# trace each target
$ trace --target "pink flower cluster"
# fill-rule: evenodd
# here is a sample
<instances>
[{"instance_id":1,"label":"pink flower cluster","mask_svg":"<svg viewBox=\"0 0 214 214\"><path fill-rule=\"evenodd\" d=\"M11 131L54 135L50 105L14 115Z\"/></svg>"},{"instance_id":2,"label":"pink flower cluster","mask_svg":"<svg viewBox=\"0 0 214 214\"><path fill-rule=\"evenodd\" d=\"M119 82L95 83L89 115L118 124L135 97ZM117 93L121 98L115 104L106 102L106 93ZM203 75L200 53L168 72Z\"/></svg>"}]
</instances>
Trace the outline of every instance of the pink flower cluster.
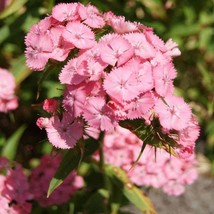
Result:
<instances>
[{"instance_id":1,"label":"pink flower cluster","mask_svg":"<svg viewBox=\"0 0 214 214\"><path fill-rule=\"evenodd\" d=\"M21 166L17 164L13 169L10 168L7 159L1 157L0 160L0 172L3 172L3 174L0 174L0 208L1 214L27 214L31 213L32 204L28 201L33 198L33 196L30 191L29 182L28 184L27 176L25 175Z\"/></svg>"},{"instance_id":2,"label":"pink flower cluster","mask_svg":"<svg viewBox=\"0 0 214 214\"><path fill-rule=\"evenodd\" d=\"M185 191L185 186L193 183L197 179L198 175L196 167L197 163L194 155L193 155L187 159L180 159L170 155L166 151L158 149L155 156L155 151L153 147L147 146L144 151L136 166L131 169L139 154L143 142L139 140L136 136L128 130L120 127L117 127L115 132L107 133L104 138L104 152L105 162L116 166L120 167L126 171L132 182L139 186L144 186L157 188L161 188L164 192L168 194L177 196L181 194ZM99 159L98 155L94 155L96 159Z\"/></svg>"},{"instance_id":3,"label":"pink flower cluster","mask_svg":"<svg viewBox=\"0 0 214 214\"><path fill-rule=\"evenodd\" d=\"M56 171L59 166L60 162L61 159L59 155L56 156L44 155L41 160L40 165L33 170L30 176L30 187L31 191L34 196L34 200L38 202L40 206L45 207L47 207L53 205L60 205L67 202L76 191L83 186L83 178L77 175L76 176L76 172L72 171L59 187L56 189L54 191L48 199L47 197L47 193L50 182Z\"/></svg>"},{"instance_id":4,"label":"pink flower cluster","mask_svg":"<svg viewBox=\"0 0 214 214\"><path fill-rule=\"evenodd\" d=\"M8 70L0 68L0 112L2 112L6 113L9 111L16 109L18 106L18 100L14 93L15 93L15 89L16 85L15 80L13 76Z\"/></svg>"},{"instance_id":5,"label":"pink flower cluster","mask_svg":"<svg viewBox=\"0 0 214 214\"><path fill-rule=\"evenodd\" d=\"M59 117L56 113L50 118L40 118L37 122L40 128L45 128L50 142L56 147L64 149L73 148L78 140L85 135L95 136L101 131L111 131L116 128L121 121L128 121L138 119L155 130L158 136L168 135L177 142L176 151L183 157L187 157L193 153L195 142L199 134L199 129L190 107L181 97L175 96L173 82L176 76L176 71L173 64L173 57L180 55L177 44L170 39L165 43L149 28L139 23L126 21L124 16L117 16L111 12L101 14L96 7L89 4L85 6L79 3L61 3L54 7L51 15L42 20L32 27L25 39L27 64L31 68L38 71L43 70L48 62L53 63L67 61L59 75L59 81L66 86L62 103L65 112ZM153 124L158 120L158 126Z\"/></svg>"}]
</instances>

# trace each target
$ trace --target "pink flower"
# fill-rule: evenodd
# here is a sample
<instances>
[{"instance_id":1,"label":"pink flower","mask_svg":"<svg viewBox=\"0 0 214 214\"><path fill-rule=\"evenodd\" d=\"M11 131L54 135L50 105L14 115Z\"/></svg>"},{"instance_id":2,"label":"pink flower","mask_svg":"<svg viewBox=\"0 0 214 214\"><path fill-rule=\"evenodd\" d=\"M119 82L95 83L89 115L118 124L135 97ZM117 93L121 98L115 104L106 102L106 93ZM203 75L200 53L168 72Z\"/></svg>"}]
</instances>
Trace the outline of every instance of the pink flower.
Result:
<instances>
[{"instance_id":1,"label":"pink flower","mask_svg":"<svg viewBox=\"0 0 214 214\"><path fill-rule=\"evenodd\" d=\"M165 43L165 47L166 45L167 50L166 54L170 56L175 57L181 55L181 53L179 49L178 50L178 45L177 43L172 41L172 39L170 39Z\"/></svg>"},{"instance_id":2,"label":"pink flower","mask_svg":"<svg viewBox=\"0 0 214 214\"><path fill-rule=\"evenodd\" d=\"M95 37L94 33L93 33L89 27L83 24L78 21L73 21L75 22L69 22L66 26L66 28L63 33L63 37L66 41L71 43L76 47L80 49L88 49L92 47L96 44Z\"/></svg>"},{"instance_id":3,"label":"pink flower","mask_svg":"<svg viewBox=\"0 0 214 214\"><path fill-rule=\"evenodd\" d=\"M0 68L0 99L7 99L14 95L15 88L16 84L15 83L15 79L13 75L8 70Z\"/></svg>"},{"instance_id":4,"label":"pink flower","mask_svg":"<svg viewBox=\"0 0 214 214\"><path fill-rule=\"evenodd\" d=\"M45 207L47 207L53 205L60 205L69 201L71 197L75 194L77 190L83 186L83 179L79 176L76 175L76 172L72 171L65 179L61 185L56 189L54 191L48 199L47 197L47 193L49 185L50 182L60 164L61 158L59 155L55 156L46 155L41 158L41 160L40 165L35 168L31 173L30 178L30 184L31 190L34 196L34 199L38 202L40 206Z\"/></svg>"},{"instance_id":5,"label":"pink flower","mask_svg":"<svg viewBox=\"0 0 214 214\"><path fill-rule=\"evenodd\" d=\"M83 116L90 126L100 129L102 131L106 130L104 131L112 130L115 126L117 124L114 118L114 116L112 110L107 106L103 97L92 97L88 99L85 105L85 110L84 108Z\"/></svg>"},{"instance_id":6,"label":"pink flower","mask_svg":"<svg viewBox=\"0 0 214 214\"><path fill-rule=\"evenodd\" d=\"M15 165L12 170L9 166L10 165L6 165L2 166L5 172L5 174L4 175L0 175L0 205L1 213L19 214L21 213L25 214L29 214L31 213L32 205L28 201L33 199L33 195L30 192L29 184L26 176L23 171L23 169L20 165L16 164Z\"/></svg>"},{"instance_id":7,"label":"pink flower","mask_svg":"<svg viewBox=\"0 0 214 214\"><path fill-rule=\"evenodd\" d=\"M155 89L158 94L163 97L172 95L174 90L173 81L174 80L176 76L176 72L172 63L166 63L168 64L163 64L155 66L153 70L154 81L155 85Z\"/></svg>"},{"instance_id":8,"label":"pink flower","mask_svg":"<svg viewBox=\"0 0 214 214\"><path fill-rule=\"evenodd\" d=\"M119 102L126 101L130 101L137 97L140 93L140 87L137 80L135 73L134 73L126 66L122 67L121 67L113 69L107 76L104 81L104 88L109 96L118 101Z\"/></svg>"},{"instance_id":9,"label":"pink flower","mask_svg":"<svg viewBox=\"0 0 214 214\"><path fill-rule=\"evenodd\" d=\"M125 39L121 37L117 37L113 38L107 42L103 42L101 49L101 57L103 61L113 66L117 63L117 66L120 66L125 63L133 56L134 52L132 47L129 42Z\"/></svg>"},{"instance_id":10,"label":"pink flower","mask_svg":"<svg viewBox=\"0 0 214 214\"><path fill-rule=\"evenodd\" d=\"M139 58L135 57L137 58L133 58L126 64L126 68L132 72L132 73L136 75L136 79L137 79L141 94L142 93L152 90L154 86L154 81L152 73L152 68L151 64L147 61L144 61Z\"/></svg>"},{"instance_id":11,"label":"pink flower","mask_svg":"<svg viewBox=\"0 0 214 214\"><path fill-rule=\"evenodd\" d=\"M79 4L77 3L61 3L57 5L52 9L52 17L61 22L66 21L71 21L80 20L79 14L78 11Z\"/></svg>"},{"instance_id":12,"label":"pink flower","mask_svg":"<svg viewBox=\"0 0 214 214\"><path fill-rule=\"evenodd\" d=\"M44 69L48 61L51 56L53 49L53 43L50 37L46 34L42 34L38 35L32 35L32 37L28 38L30 45L27 46L25 53L27 59L26 63L27 62L28 67L29 67L34 70L38 70L39 71Z\"/></svg>"},{"instance_id":13,"label":"pink flower","mask_svg":"<svg viewBox=\"0 0 214 214\"><path fill-rule=\"evenodd\" d=\"M86 69L86 66L84 62L79 58L75 58L70 60L69 60L67 64L64 67L59 75L59 79L62 84L76 85L82 82L85 78L84 73Z\"/></svg>"},{"instance_id":14,"label":"pink flower","mask_svg":"<svg viewBox=\"0 0 214 214\"><path fill-rule=\"evenodd\" d=\"M82 122L77 120L68 113L64 113L62 117L62 120L60 121L59 117L55 116L51 117L48 126L45 128L47 133L49 142L54 146L58 148L65 149L69 149L74 147L79 139L83 136L83 126Z\"/></svg>"},{"instance_id":15,"label":"pink flower","mask_svg":"<svg viewBox=\"0 0 214 214\"><path fill-rule=\"evenodd\" d=\"M105 22L103 18L98 10L95 6L88 4L86 7L82 5L81 4L79 8L79 12L81 19L84 21L82 22L92 28L101 28L105 26Z\"/></svg>"},{"instance_id":16,"label":"pink flower","mask_svg":"<svg viewBox=\"0 0 214 214\"><path fill-rule=\"evenodd\" d=\"M169 129L181 130L186 128L191 118L191 109L188 104L184 102L184 101L181 97L173 96L169 96L164 98L164 101L160 99L157 100L155 104L155 110L159 118L160 122L161 125L165 128L171 130Z\"/></svg>"},{"instance_id":17,"label":"pink flower","mask_svg":"<svg viewBox=\"0 0 214 214\"><path fill-rule=\"evenodd\" d=\"M15 79L11 73L8 70L0 68L0 112L2 112L6 113L12 110L15 110L18 106L18 99L15 95L15 85L16 87Z\"/></svg>"},{"instance_id":18,"label":"pink flower","mask_svg":"<svg viewBox=\"0 0 214 214\"><path fill-rule=\"evenodd\" d=\"M49 124L50 121L49 118L39 117L36 122L36 124L40 129L47 128Z\"/></svg>"},{"instance_id":19,"label":"pink flower","mask_svg":"<svg viewBox=\"0 0 214 214\"><path fill-rule=\"evenodd\" d=\"M136 100L132 101L125 106L125 110L127 111L127 118L129 119L144 118L144 116L148 111L152 109L154 105L154 101L153 97L150 92L147 92L147 93L140 95Z\"/></svg>"},{"instance_id":20,"label":"pink flower","mask_svg":"<svg viewBox=\"0 0 214 214\"><path fill-rule=\"evenodd\" d=\"M124 36L131 44L133 48L134 46L134 51L135 55L141 57L143 59L149 59L153 58L156 54L157 51L154 48L151 43L148 42L144 34L142 33L128 33L130 34L125 34Z\"/></svg>"}]
</instances>

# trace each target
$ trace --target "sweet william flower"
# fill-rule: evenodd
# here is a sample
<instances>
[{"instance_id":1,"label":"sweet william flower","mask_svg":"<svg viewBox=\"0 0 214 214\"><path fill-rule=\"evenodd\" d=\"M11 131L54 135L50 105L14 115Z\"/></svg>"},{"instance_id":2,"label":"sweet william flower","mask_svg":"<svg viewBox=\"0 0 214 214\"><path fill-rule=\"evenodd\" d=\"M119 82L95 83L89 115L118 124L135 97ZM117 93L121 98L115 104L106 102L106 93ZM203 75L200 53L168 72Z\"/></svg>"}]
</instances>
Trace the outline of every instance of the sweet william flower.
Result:
<instances>
[{"instance_id":1,"label":"sweet william flower","mask_svg":"<svg viewBox=\"0 0 214 214\"><path fill-rule=\"evenodd\" d=\"M117 123L114 117L112 110L106 105L105 100L103 97L92 97L88 99L85 105L85 110L84 108L83 116L90 126L100 129L102 131L107 131L111 130L115 127Z\"/></svg>"},{"instance_id":2,"label":"sweet william flower","mask_svg":"<svg viewBox=\"0 0 214 214\"><path fill-rule=\"evenodd\" d=\"M66 41L71 43L76 47L80 49L88 49L92 47L96 44L95 37L94 33L92 31L89 27L78 21L73 21L75 22L69 22L66 26L66 28L63 33L63 37Z\"/></svg>"},{"instance_id":3,"label":"sweet william flower","mask_svg":"<svg viewBox=\"0 0 214 214\"><path fill-rule=\"evenodd\" d=\"M62 116L61 122L58 116L54 116L49 119L49 122L47 127L45 128L48 136L48 139L52 145L58 148L67 149L73 148L76 144L79 139L83 136L83 125L81 121L76 119L68 113L65 112Z\"/></svg>"},{"instance_id":4,"label":"sweet william flower","mask_svg":"<svg viewBox=\"0 0 214 214\"><path fill-rule=\"evenodd\" d=\"M133 48L127 40L121 37L116 37L114 38L113 38L107 42L103 42L102 46L101 47L101 57L103 61L113 66L118 65L116 66L120 66L125 63L133 56L134 52Z\"/></svg>"},{"instance_id":5,"label":"sweet william flower","mask_svg":"<svg viewBox=\"0 0 214 214\"><path fill-rule=\"evenodd\" d=\"M181 97L173 96L169 96L164 98L164 101L161 99L156 100L155 104L155 108L154 108L159 118L160 122L160 123L164 128L169 129L169 130L174 129L178 131L186 128L191 118L191 110L190 106L186 103L184 101Z\"/></svg>"},{"instance_id":6,"label":"sweet william flower","mask_svg":"<svg viewBox=\"0 0 214 214\"><path fill-rule=\"evenodd\" d=\"M66 21L71 21L80 20L80 18L78 8L80 4L78 3L61 3L57 5L52 9L52 17L61 22Z\"/></svg>"}]
</instances>

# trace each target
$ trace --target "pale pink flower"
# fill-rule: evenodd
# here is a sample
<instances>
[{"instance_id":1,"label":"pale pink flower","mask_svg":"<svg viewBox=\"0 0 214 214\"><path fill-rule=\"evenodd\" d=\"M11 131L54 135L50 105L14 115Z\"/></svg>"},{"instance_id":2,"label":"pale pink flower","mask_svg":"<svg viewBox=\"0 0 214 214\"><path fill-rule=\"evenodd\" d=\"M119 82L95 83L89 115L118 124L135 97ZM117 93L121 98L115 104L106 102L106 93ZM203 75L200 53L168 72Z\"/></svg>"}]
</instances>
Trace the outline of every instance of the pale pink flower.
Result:
<instances>
[{"instance_id":1,"label":"pale pink flower","mask_svg":"<svg viewBox=\"0 0 214 214\"><path fill-rule=\"evenodd\" d=\"M53 47L54 47L51 55L50 58L59 61L64 61L67 57L70 51L70 50L74 48L74 45L70 43L65 41L62 36L62 34L65 28L64 26L58 25L60 26L53 27L50 29L47 35L49 35L51 38L53 43Z\"/></svg>"},{"instance_id":2,"label":"pale pink flower","mask_svg":"<svg viewBox=\"0 0 214 214\"><path fill-rule=\"evenodd\" d=\"M152 90L154 86L154 79L152 73L152 68L151 64L147 61L144 61L139 58L135 58L137 57L133 58L126 64L126 68L132 72L132 73L136 75L136 78L138 82L138 84L140 88L140 92L143 93Z\"/></svg>"},{"instance_id":3,"label":"pale pink flower","mask_svg":"<svg viewBox=\"0 0 214 214\"><path fill-rule=\"evenodd\" d=\"M9 99L14 95L15 87L16 87L15 80L14 76L9 71L5 69L0 68L0 99Z\"/></svg>"},{"instance_id":4,"label":"pale pink flower","mask_svg":"<svg viewBox=\"0 0 214 214\"><path fill-rule=\"evenodd\" d=\"M103 18L98 9L94 6L90 4L89 3L86 7L82 5L79 6L79 12L80 16L83 21L83 23L88 25L89 27L94 28L101 28L105 26L105 22Z\"/></svg>"},{"instance_id":5,"label":"pale pink flower","mask_svg":"<svg viewBox=\"0 0 214 214\"><path fill-rule=\"evenodd\" d=\"M118 101L118 102L125 101L130 101L137 97L140 93L140 87L137 79L135 73L132 72L128 67L124 66L125 67L121 67L113 69L107 76L104 81L104 88L109 96Z\"/></svg>"},{"instance_id":6,"label":"pale pink flower","mask_svg":"<svg viewBox=\"0 0 214 214\"><path fill-rule=\"evenodd\" d=\"M75 58L68 61L68 62L63 68L60 74L59 75L59 79L62 84L76 85L81 83L85 78L84 74L86 69L86 64L79 58Z\"/></svg>"},{"instance_id":7,"label":"pale pink flower","mask_svg":"<svg viewBox=\"0 0 214 214\"><path fill-rule=\"evenodd\" d=\"M39 166L32 170L30 177L30 184L31 190L34 196L34 199L38 202L40 206L45 207L51 206L54 205L60 205L65 203L69 201L72 196L77 192L77 190L83 186L83 179L79 176L77 175L75 171L73 171L68 175L60 186L54 190L54 192L49 196L51 197L47 198L47 193L50 182L60 164L61 159L60 155L54 156L46 155L41 158L41 161L39 165Z\"/></svg>"},{"instance_id":8,"label":"pale pink flower","mask_svg":"<svg viewBox=\"0 0 214 214\"><path fill-rule=\"evenodd\" d=\"M191 110L190 106L186 103L184 101L181 97L173 96L169 96L164 98L164 102L162 99L158 99L155 104L155 110L159 118L160 122L161 125L165 128L171 130L169 129L181 130L187 128L189 122L191 118Z\"/></svg>"},{"instance_id":9,"label":"pale pink flower","mask_svg":"<svg viewBox=\"0 0 214 214\"><path fill-rule=\"evenodd\" d=\"M163 191L169 195L178 196L184 193L185 191L185 189L183 185L179 183L178 183L175 181L168 181L163 187Z\"/></svg>"},{"instance_id":10,"label":"pale pink flower","mask_svg":"<svg viewBox=\"0 0 214 214\"><path fill-rule=\"evenodd\" d=\"M95 127L93 128L98 128L103 131L106 131L111 130L115 127L117 123L115 120L112 110L106 105L105 100L103 97L92 97L88 99L85 105L85 110L84 108L83 116L90 126Z\"/></svg>"},{"instance_id":11,"label":"pale pink flower","mask_svg":"<svg viewBox=\"0 0 214 214\"><path fill-rule=\"evenodd\" d=\"M154 48L162 52L166 52L167 50L167 49L163 41L164 40L162 40L155 34L154 33L152 29L150 28L145 28L144 31L143 31L147 41L151 44L152 44Z\"/></svg>"},{"instance_id":12,"label":"pale pink flower","mask_svg":"<svg viewBox=\"0 0 214 214\"><path fill-rule=\"evenodd\" d=\"M64 112L62 116L62 120L60 121L59 117L55 116L51 117L48 126L45 128L46 130L49 142L54 146L58 148L67 149L73 148L76 144L79 139L83 136L83 125L81 121L77 120L68 113Z\"/></svg>"},{"instance_id":13,"label":"pale pink flower","mask_svg":"<svg viewBox=\"0 0 214 214\"><path fill-rule=\"evenodd\" d=\"M139 31L143 26L140 24L135 22L125 21L125 17L123 16L118 16L112 15L107 13L106 15L105 13L105 19L109 20L108 21L108 24L112 27L115 32L119 34L123 34L126 33Z\"/></svg>"},{"instance_id":14,"label":"pale pink flower","mask_svg":"<svg viewBox=\"0 0 214 214\"><path fill-rule=\"evenodd\" d=\"M69 22L66 26L66 28L63 33L63 37L66 41L71 43L76 47L80 49L88 49L92 47L96 44L95 37L95 36L91 29L87 26L83 24L78 21L73 21L75 22Z\"/></svg>"},{"instance_id":15,"label":"pale pink flower","mask_svg":"<svg viewBox=\"0 0 214 214\"><path fill-rule=\"evenodd\" d=\"M78 11L79 4L77 3L59 3L61 4L57 4L52 10L52 17L61 22L66 21L71 21L80 20L80 17Z\"/></svg>"},{"instance_id":16,"label":"pale pink flower","mask_svg":"<svg viewBox=\"0 0 214 214\"><path fill-rule=\"evenodd\" d=\"M155 87L156 92L161 96L163 96L163 97L172 95L174 90L173 81L175 79L176 75L176 71L172 63L168 63L166 64L162 64L154 67L153 70L153 75L154 79Z\"/></svg>"},{"instance_id":17,"label":"pale pink flower","mask_svg":"<svg viewBox=\"0 0 214 214\"><path fill-rule=\"evenodd\" d=\"M147 92L147 93L140 95L139 98L138 98L133 101L132 101L125 106L125 110L127 111L127 118L129 119L144 118L145 114L150 110L152 109L154 105L154 101L153 97L150 92Z\"/></svg>"},{"instance_id":18,"label":"pale pink flower","mask_svg":"<svg viewBox=\"0 0 214 214\"><path fill-rule=\"evenodd\" d=\"M155 49L152 45L152 44L148 42L144 34L142 33L128 33L130 34L125 34L124 36L131 44L134 48L134 51L135 55L141 57L143 59L149 59L153 58L156 54L156 50Z\"/></svg>"},{"instance_id":19,"label":"pale pink flower","mask_svg":"<svg viewBox=\"0 0 214 214\"><path fill-rule=\"evenodd\" d=\"M105 43L104 41L101 47L102 52L101 53L101 57L103 61L113 66L118 65L116 66L120 66L125 63L133 56L134 52L132 47L129 42L125 39L121 37L115 37L117 38L113 38L107 42Z\"/></svg>"},{"instance_id":20,"label":"pale pink flower","mask_svg":"<svg viewBox=\"0 0 214 214\"><path fill-rule=\"evenodd\" d=\"M28 67L29 67L34 70L38 70L39 71L44 69L49 59L50 58L54 47L53 48L53 43L50 37L46 34L41 34L39 35L33 35L29 38L28 39L30 44L27 47L25 53L27 59L26 63L27 62Z\"/></svg>"},{"instance_id":21,"label":"pale pink flower","mask_svg":"<svg viewBox=\"0 0 214 214\"><path fill-rule=\"evenodd\" d=\"M169 39L165 44L167 50L166 54L172 57L175 57L181 55L181 53L178 47L178 44L175 42L171 40L173 39Z\"/></svg>"}]
</instances>

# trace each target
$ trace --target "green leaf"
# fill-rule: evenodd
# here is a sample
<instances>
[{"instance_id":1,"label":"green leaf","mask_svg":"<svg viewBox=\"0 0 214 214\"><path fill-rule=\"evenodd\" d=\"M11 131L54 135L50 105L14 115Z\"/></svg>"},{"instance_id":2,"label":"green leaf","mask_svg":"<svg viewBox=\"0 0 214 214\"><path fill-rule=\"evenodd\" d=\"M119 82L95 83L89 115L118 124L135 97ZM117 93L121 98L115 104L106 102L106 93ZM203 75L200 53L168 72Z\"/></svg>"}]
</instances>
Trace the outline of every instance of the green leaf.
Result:
<instances>
[{"instance_id":1,"label":"green leaf","mask_svg":"<svg viewBox=\"0 0 214 214\"><path fill-rule=\"evenodd\" d=\"M25 132L26 126L24 125L22 125L6 142L6 144L3 149L1 155L8 158L10 160L14 160L16 153L18 145L20 139L23 134L24 130Z\"/></svg>"},{"instance_id":2,"label":"green leaf","mask_svg":"<svg viewBox=\"0 0 214 214\"><path fill-rule=\"evenodd\" d=\"M67 152L64 157L56 173L52 179L49 186L47 197L49 197L54 190L61 185L63 181L69 174L72 170L77 168L79 165L81 161L81 160L94 153L95 149L96 151L99 145L97 141L97 140L90 138L86 140L85 141L80 147L80 144L78 144L72 149ZM84 145L84 149L83 147Z\"/></svg>"},{"instance_id":3,"label":"green leaf","mask_svg":"<svg viewBox=\"0 0 214 214\"><path fill-rule=\"evenodd\" d=\"M148 214L155 214L157 213L152 203L148 197L143 193L143 191L138 188L133 184L130 181L128 177L125 172L121 169L120 168L108 165L107 165L105 169L108 174L112 179L112 182L116 182L114 183L120 187L121 188L119 188L127 199L136 206L139 210Z\"/></svg>"},{"instance_id":4,"label":"green leaf","mask_svg":"<svg viewBox=\"0 0 214 214\"><path fill-rule=\"evenodd\" d=\"M29 0L13 0L0 14L0 19L6 18L8 16L14 13L20 9L22 8L22 6Z\"/></svg>"}]
</instances>

